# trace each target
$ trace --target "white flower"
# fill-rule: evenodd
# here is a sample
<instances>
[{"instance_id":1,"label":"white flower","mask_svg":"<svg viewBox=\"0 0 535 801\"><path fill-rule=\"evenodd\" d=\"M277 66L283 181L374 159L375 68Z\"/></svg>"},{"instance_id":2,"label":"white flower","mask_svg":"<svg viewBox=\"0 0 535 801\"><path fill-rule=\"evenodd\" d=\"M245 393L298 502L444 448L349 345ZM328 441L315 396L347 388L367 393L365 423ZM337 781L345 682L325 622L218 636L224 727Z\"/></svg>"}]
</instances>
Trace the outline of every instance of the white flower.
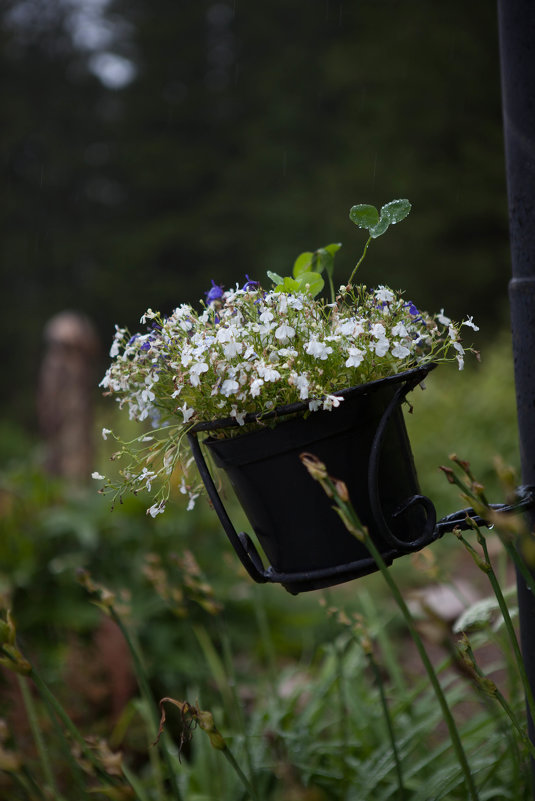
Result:
<instances>
[{"instance_id":1,"label":"white flower","mask_svg":"<svg viewBox=\"0 0 535 801\"><path fill-rule=\"evenodd\" d=\"M237 407L234 405L230 412L230 416L235 418L239 425L243 426L245 422L246 411L238 411Z\"/></svg>"},{"instance_id":2,"label":"white flower","mask_svg":"<svg viewBox=\"0 0 535 801\"><path fill-rule=\"evenodd\" d=\"M258 365L257 371L260 377L269 382L274 382L281 378L281 375L279 371L268 365Z\"/></svg>"},{"instance_id":3,"label":"white flower","mask_svg":"<svg viewBox=\"0 0 535 801\"><path fill-rule=\"evenodd\" d=\"M156 315L157 313L153 311L149 308L142 316L140 319L140 323L145 324L146 320L149 319L153 319Z\"/></svg>"},{"instance_id":4,"label":"white flower","mask_svg":"<svg viewBox=\"0 0 535 801\"><path fill-rule=\"evenodd\" d=\"M363 333L365 329L361 321L353 317L339 324L337 330L340 334L344 336L348 336L357 337Z\"/></svg>"},{"instance_id":5,"label":"white flower","mask_svg":"<svg viewBox=\"0 0 535 801\"><path fill-rule=\"evenodd\" d=\"M217 342L222 343L228 342L234 338L237 332L231 327L228 328L220 327L217 332L216 337Z\"/></svg>"},{"instance_id":6,"label":"white flower","mask_svg":"<svg viewBox=\"0 0 535 801\"><path fill-rule=\"evenodd\" d=\"M145 488L149 491L151 490L152 482L155 475L154 471L149 471L145 466L141 473L137 477L137 481L141 482L145 481Z\"/></svg>"},{"instance_id":7,"label":"white flower","mask_svg":"<svg viewBox=\"0 0 535 801\"><path fill-rule=\"evenodd\" d=\"M391 302L396 298L393 292L383 286L379 286L375 293L375 297L380 301L389 303Z\"/></svg>"},{"instance_id":8,"label":"white flower","mask_svg":"<svg viewBox=\"0 0 535 801\"><path fill-rule=\"evenodd\" d=\"M250 393L252 397L256 397L260 394L261 388L265 381L261 378L255 378L251 384L250 389Z\"/></svg>"},{"instance_id":9,"label":"white flower","mask_svg":"<svg viewBox=\"0 0 535 801\"><path fill-rule=\"evenodd\" d=\"M274 318L274 316L273 312L268 309L265 309L259 316L258 320L264 324L267 324L271 322Z\"/></svg>"},{"instance_id":10,"label":"white flower","mask_svg":"<svg viewBox=\"0 0 535 801\"><path fill-rule=\"evenodd\" d=\"M151 388L149 387L144 388L141 393L141 398L144 403L150 403L155 399L155 395Z\"/></svg>"},{"instance_id":11,"label":"white flower","mask_svg":"<svg viewBox=\"0 0 535 801\"><path fill-rule=\"evenodd\" d=\"M223 351L226 359L230 359L242 353L243 347L243 343L235 340L230 340L227 344L223 345Z\"/></svg>"},{"instance_id":12,"label":"white flower","mask_svg":"<svg viewBox=\"0 0 535 801\"><path fill-rule=\"evenodd\" d=\"M238 391L240 387L238 382L233 379L224 380L220 390L221 394L227 397L234 394Z\"/></svg>"},{"instance_id":13,"label":"white flower","mask_svg":"<svg viewBox=\"0 0 535 801\"><path fill-rule=\"evenodd\" d=\"M403 323L399 322L394 327L392 330L392 336L396 337L400 337L400 338L408 336L408 331Z\"/></svg>"},{"instance_id":14,"label":"white flower","mask_svg":"<svg viewBox=\"0 0 535 801\"><path fill-rule=\"evenodd\" d=\"M395 342L391 352L395 358L404 359L410 355L410 350L399 342Z\"/></svg>"},{"instance_id":15,"label":"white flower","mask_svg":"<svg viewBox=\"0 0 535 801\"><path fill-rule=\"evenodd\" d=\"M316 399L312 399L311 401L310 399L308 406L310 411L316 411L321 408L322 404L320 400Z\"/></svg>"},{"instance_id":16,"label":"white flower","mask_svg":"<svg viewBox=\"0 0 535 801\"><path fill-rule=\"evenodd\" d=\"M333 408L337 408L344 399L343 397L339 397L334 395L327 395L323 402L323 410L330 410Z\"/></svg>"},{"instance_id":17,"label":"white flower","mask_svg":"<svg viewBox=\"0 0 535 801\"><path fill-rule=\"evenodd\" d=\"M385 338L378 340L372 348L378 357L383 357L388 352L389 346L389 340Z\"/></svg>"},{"instance_id":18,"label":"white flower","mask_svg":"<svg viewBox=\"0 0 535 801\"><path fill-rule=\"evenodd\" d=\"M276 329L275 334L275 338L281 341L282 344L286 344L294 337L296 333L295 329L291 326L287 324L282 324Z\"/></svg>"},{"instance_id":19,"label":"white flower","mask_svg":"<svg viewBox=\"0 0 535 801\"><path fill-rule=\"evenodd\" d=\"M107 440L108 435L113 433L111 429L103 428L102 429L102 438L105 440Z\"/></svg>"},{"instance_id":20,"label":"white flower","mask_svg":"<svg viewBox=\"0 0 535 801\"><path fill-rule=\"evenodd\" d=\"M203 373L208 371L208 365L204 362L198 362L191 367L190 372L190 382L193 387L199 386L200 382L200 375Z\"/></svg>"},{"instance_id":21,"label":"white flower","mask_svg":"<svg viewBox=\"0 0 535 801\"><path fill-rule=\"evenodd\" d=\"M303 302L300 296L292 294L288 296L288 306L293 309L299 311L304 308Z\"/></svg>"},{"instance_id":22,"label":"white flower","mask_svg":"<svg viewBox=\"0 0 535 801\"><path fill-rule=\"evenodd\" d=\"M436 317L439 323L443 325L448 326L451 324L451 319L444 315L444 308L442 308L439 313Z\"/></svg>"},{"instance_id":23,"label":"white flower","mask_svg":"<svg viewBox=\"0 0 535 801\"><path fill-rule=\"evenodd\" d=\"M316 337L312 337L309 342L306 343L305 350L307 354L313 356L317 359L326 360L333 351L332 347L326 346L324 342L319 342Z\"/></svg>"},{"instance_id":24,"label":"white flower","mask_svg":"<svg viewBox=\"0 0 535 801\"><path fill-rule=\"evenodd\" d=\"M199 493L189 493L189 500L186 509L188 511L192 511L195 506L195 502L199 495Z\"/></svg>"},{"instance_id":25,"label":"white flower","mask_svg":"<svg viewBox=\"0 0 535 801\"><path fill-rule=\"evenodd\" d=\"M347 368L353 367L358 367L362 362L365 355L365 351L354 347L350 347L348 351L350 357L346 360L345 365Z\"/></svg>"},{"instance_id":26,"label":"white flower","mask_svg":"<svg viewBox=\"0 0 535 801\"><path fill-rule=\"evenodd\" d=\"M165 510L165 504L162 500L161 502L152 506L148 509L146 513L149 514L154 519L158 514L162 514Z\"/></svg>"},{"instance_id":27,"label":"white flower","mask_svg":"<svg viewBox=\"0 0 535 801\"><path fill-rule=\"evenodd\" d=\"M186 403L184 403L182 407L179 407L179 411L181 411L183 416L183 423L187 423L194 414L195 410L191 408L188 408Z\"/></svg>"},{"instance_id":28,"label":"white flower","mask_svg":"<svg viewBox=\"0 0 535 801\"><path fill-rule=\"evenodd\" d=\"M473 315L466 319L468 320L463 321L462 325L472 328L475 331L479 331L479 327L473 322Z\"/></svg>"},{"instance_id":29,"label":"white flower","mask_svg":"<svg viewBox=\"0 0 535 801\"><path fill-rule=\"evenodd\" d=\"M309 385L308 376L305 374L299 374L293 373L290 378L290 383L294 385L299 392L299 396L301 400L306 400L308 396L309 390Z\"/></svg>"},{"instance_id":30,"label":"white flower","mask_svg":"<svg viewBox=\"0 0 535 801\"><path fill-rule=\"evenodd\" d=\"M257 355L253 347L249 345L246 349L245 353L243 354L243 358L246 360L250 359L253 357L257 357Z\"/></svg>"},{"instance_id":31,"label":"white flower","mask_svg":"<svg viewBox=\"0 0 535 801\"><path fill-rule=\"evenodd\" d=\"M377 323L372 327L371 332L374 337L378 339L384 339L386 334L383 324L379 323Z\"/></svg>"},{"instance_id":32,"label":"white flower","mask_svg":"<svg viewBox=\"0 0 535 801\"><path fill-rule=\"evenodd\" d=\"M106 478L103 475L95 471L91 474L91 478L95 480L103 480Z\"/></svg>"}]
</instances>

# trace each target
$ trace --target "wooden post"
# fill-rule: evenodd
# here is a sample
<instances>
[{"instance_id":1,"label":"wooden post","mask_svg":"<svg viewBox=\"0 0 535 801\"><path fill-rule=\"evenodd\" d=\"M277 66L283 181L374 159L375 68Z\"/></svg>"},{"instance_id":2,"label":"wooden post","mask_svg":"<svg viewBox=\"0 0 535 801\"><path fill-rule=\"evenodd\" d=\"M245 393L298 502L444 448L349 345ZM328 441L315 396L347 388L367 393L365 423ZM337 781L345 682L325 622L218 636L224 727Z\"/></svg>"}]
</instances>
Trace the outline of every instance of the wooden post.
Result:
<instances>
[{"instance_id":1,"label":"wooden post","mask_svg":"<svg viewBox=\"0 0 535 801\"><path fill-rule=\"evenodd\" d=\"M44 331L46 349L40 371L37 403L40 428L45 444L45 468L52 474L80 483L89 479L93 468L93 415L96 380L96 365L99 348L98 338L94 327L88 318L78 313L65 311L54 316L47 324Z\"/></svg>"}]
</instances>

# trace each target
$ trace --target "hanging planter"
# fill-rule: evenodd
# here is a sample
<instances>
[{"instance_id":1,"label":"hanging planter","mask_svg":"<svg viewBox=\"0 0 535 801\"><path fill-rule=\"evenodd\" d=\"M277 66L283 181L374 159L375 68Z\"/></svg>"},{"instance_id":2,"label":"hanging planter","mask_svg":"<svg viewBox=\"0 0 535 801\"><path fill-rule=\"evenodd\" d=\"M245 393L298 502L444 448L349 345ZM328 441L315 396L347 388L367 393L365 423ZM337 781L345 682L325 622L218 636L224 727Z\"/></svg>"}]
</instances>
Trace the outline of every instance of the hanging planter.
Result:
<instances>
[{"instance_id":1,"label":"hanging planter","mask_svg":"<svg viewBox=\"0 0 535 801\"><path fill-rule=\"evenodd\" d=\"M416 472L401 407L407 393L427 376L433 365L425 367L342 391L343 403L336 410L317 412L312 419L303 417L309 407L305 404L282 408L276 413L289 419L276 425L231 438L216 438L216 434L236 422L232 419L198 424L188 434L195 459L211 501L233 546L250 575L257 581L281 582L290 592L317 589L371 573L377 567L363 544L353 537L333 510L329 499L300 463L300 453L309 452L328 465L331 473L345 482L362 523L366 525L387 564L397 557L423 547L436 538L436 515L432 502L420 494ZM266 570L251 538L244 534L237 534L218 493L198 441L198 433L209 430L212 434L204 443L216 465L224 470L270 564Z\"/></svg>"},{"instance_id":2,"label":"hanging planter","mask_svg":"<svg viewBox=\"0 0 535 801\"><path fill-rule=\"evenodd\" d=\"M386 286L371 288L352 282L371 242L410 213L408 200L395 200L381 208L361 204L350 209L351 221L369 232L363 253L347 283L334 290L333 267L339 243L299 255L289 277L267 272L274 286L270 291L248 278L244 286L225 291L213 282L200 311L184 303L166 317L149 309L140 320L149 326L146 333L133 335L118 326L110 354L114 358L101 384L135 420L150 422L148 431L120 447L114 458L129 459L118 482L108 480L101 491L111 491L119 498L126 491L148 490L153 500L147 511L153 518L163 512L177 484L190 509L205 489L242 564L256 581L280 581L291 593L328 586L371 572L377 568L362 545L346 529L301 463L299 455L308 451L325 463L331 474L346 482L353 505L387 563L436 539L441 532L432 502L421 495L401 407L407 395L438 362L456 361L462 370L466 351L459 336L463 325L478 330L470 317L458 325L441 312L432 316ZM237 533L218 493L207 459L225 472L261 546L262 558L248 533ZM326 276L330 300L320 298ZM201 481L191 472L192 453Z\"/></svg>"}]
</instances>

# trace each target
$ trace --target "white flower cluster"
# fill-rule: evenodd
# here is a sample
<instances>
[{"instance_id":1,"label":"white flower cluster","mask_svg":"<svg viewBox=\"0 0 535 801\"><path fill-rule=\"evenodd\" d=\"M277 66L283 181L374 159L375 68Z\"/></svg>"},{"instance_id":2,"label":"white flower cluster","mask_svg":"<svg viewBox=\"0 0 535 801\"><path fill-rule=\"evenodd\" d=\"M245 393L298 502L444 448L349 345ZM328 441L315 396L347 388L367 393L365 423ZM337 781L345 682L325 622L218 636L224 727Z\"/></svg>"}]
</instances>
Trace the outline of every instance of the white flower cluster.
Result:
<instances>
[{"instance_id":1,"label":"white flower cluster","mask_svg":"<svg viewBox=\"0 0 535 801\"><path fill-rule=\"evenodd\" d=\"M101 383L106 394L113 395L135 421L149 420L155 430L165 433L160 437L163 474L170 475L177 459L183 461L181 433L196 422L231 416L242 426L248 413L260 415L282 405L305 400L311 411L336 408L342 400L336 391L387 376L433 361L457 360L460 370L464 364L464 350L459 337L462 324L477 329L470 318L458 325L445 316L443 310L434 318L389 288L341 287L335 302L329 304L304 293L267 292L252 281L245 288L216 293L217 297L199 311L183 303L167 318L149 309L140 320L149 325L146 333L133 335L118 326L110 353L113 361ZM159 475L139 460L138 470L124 473L131 486L149 489ZM153 517L162 512L165 502L161 500L148 510ZM193 502L197 492L182 482L180 488ZM148 448L154 455L154 444Z\"/></svg>"}]
</instances>

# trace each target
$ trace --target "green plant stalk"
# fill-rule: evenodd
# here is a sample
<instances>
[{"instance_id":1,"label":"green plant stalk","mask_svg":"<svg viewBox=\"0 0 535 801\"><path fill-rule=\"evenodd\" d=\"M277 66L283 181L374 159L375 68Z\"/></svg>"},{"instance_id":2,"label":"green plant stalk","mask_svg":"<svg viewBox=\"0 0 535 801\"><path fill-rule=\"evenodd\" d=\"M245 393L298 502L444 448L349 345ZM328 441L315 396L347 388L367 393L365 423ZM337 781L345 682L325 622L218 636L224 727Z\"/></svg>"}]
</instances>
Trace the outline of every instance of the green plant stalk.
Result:
<instances>
[{"instance_id":1,"label":"green plant stalk","mask_svg":"<svg viewBox=\"0 0 535 801\"><path fill-rule=\"evenodd\" d=\"M249 745L241 701L236 688L237 684L229 639L226 631L223 625L223 629L221 637L225 662L226 670L230 680L231 690L235 711L243 737L245 753L249 775L254 778L255 773L252 756ZM247 780L247 785L254 801L259 801L259 797L255 786L252 781ZM227 745L225 753L225 754L230 763L234 765L235 760ZM240 769L241 774L240 778L246 778Z\"/></svg>"},{"instance_id":2,"label":"green plant stalk","mask_svg":"<svg viewBox=\"0 0 535 801\"><path fill-rule=\"evenodd\" d=\"M340 738L342 746L340 755L341 759L341 770L343 777L344 789L347 789L349 782L347 762L345 756L349 751L348 722L348 707L345 692L345 679L343 667L343 650L335 641L334 646L334 651L336 659L337 675L336 686L339 706L340 722Z\"/></svg>"},{"instance_id":3,"label":"green plant stalk","mask_svg":"<svg viewBox=\"0 0 535 801\"><path fill-rule=\"evenodd\" d=\"M25 678L17 674L17 680L32 733L36 746L45 779L54 797L58 801L62 801L62 797L58 790L54 775L40 729L34 701Z\"/></svg>"},{"instance_id":4,"label":"green plant stalk","mask_svg":"<svg viewBox=\"0 0 535 801\"><path fill-rule=\"evenodd\" d=\"M49 711L52 722L55 723L57 718L60 720L71 735L74 741L79 745L82 752L92 765L99 776L109 785L116 786L116 782L107 772L103 770L98 760L94 755L81 734L61 705L34 667L28 663L26 663L30 668L24 671L24 676L33 681ZM4 656L12 661L16 664L18 662L11 653L0 646L0 651ZM74 765L78 767L71 758Z\"/></svg>"},{"instance_id":5,"label":"green plant stalk","mask_svg":"<svg viewBox=\"0 0 535 801\"><path fill-rule=\"evenodd\" d=\"M153 730L154 739L156 739L159 727L159 721L155 703L148 681L141 657L135 644L128 630L114 607L110 605L109 612L111 617L117 625L125 640L133 661L134 669L141 693L147 705ZM182 801L182 797L178 785L173 764L165 741L164 740L163 757L167 768L168 776L172 791L175 801Z\"/></svg>"},{"instance_id":6,"label":"green plant stalk","mask_svg":"<svg viewBox=\"0 0 535 801\"><path fill-rule=\"evenodd\" d=\"M331 299L331 303L334 303L336 299L332 274L329 270L327 274Z\"/></svg>"},{"instance_id":7,"label":"green plant stalk","mask_svg":"<svg viewBox=\"0 0 535 801\"><path fill-rule=\"evenodd\" d=\"M254 606L255 614L266 661L268 670L268 674L271 685L274 691L277 681L277 670L276 653L266 612L262 590L258 585L256 585L254 595Z\"/></svg>"},{"instance_id":8,"label":"green plant stalk","mask_svg":"<svg viewBox=\"0 0 535 801\"><path fill-rule=\"evenodd\" d=\"M249 795L254 801L258 801L258 793L242 770L240 766L229 747L226 745L221 751L243 784Z\"/></svg>"},{"instance_id":9,"label":"green plant stalk","mask_svg":"<svg viewBox=\"0 0 535 801\"><path fill-rule=\"evenodd\" d=\"M478 530L478 538L488 564L487 576L497 599L516 661L525 691L528 706L532 719L535 720L535 701L530 683L526 672L523 658L506 602L490 561L485 538Z\"/></svg>"},{"instance_id":10,"label":"green plant stalk","mask_svg":"<svg viewBox=\"0 0 535 801\"><path fill-rule=\"evenodd\" d=\"M37 784L35 780L26 768L23 768L23 772L18 772L8 771L9 775L12 779L22 790L26 794L23 796L31 801L37 798L47 800L42 789Z\"/></svg>"},{"instance_id":11,"label":"green plant stalk","mask_svg":"<svg viewBox=\"0 0 535 801\"><path fill-rule=\"evenodd\" d=\"M84 756L91 764L94 768L96 772L105 783L113 787L117 785L117 781L104 770L81 734L59 702L32 665L30 672L27 677L32 679L44 701L49 707L55 716L59 719L73 739L79 746Z\"/></svg>"},{"instance_id":12,"label":"green plant stalk","mask_svg":"<svg viewBox=\"0 0 535 801\"><path fill-rule=\"evenodd\" d=\"M382 557L366 530L362 526L351 505L341 499L332 480L328 477L325 481L341 512L342 521L348 519L352 525L346 527L356 536L355 531L363 532L362 542L366 546L381 572L404 618L412 638L415 644L424 667L428 675L440 706L451 738L452 744L458 759L470 797L474 801L480 801L456 724L433 666L420 636L416 628L411 614L396 583L390 574Z\"/></svg>"},{"instance_id":13,"label":"green plant stalk","mask_svg":"<svg viewBox=\"0 0 535 801\"><path fill-rule=\"evenodd\" d=\"M523 685L528 707L533 718L535 710L535 703L532 690L526 673L523 659L514 628L505 599L491 562L485 538L476 522L471 520L473 530L476 531L479 544L483 552L483 559L461 533L456 536L462 542L480 569L487 577L497 600L504 623L508 639L511 645L515 663Z\"/></svg>"},{"instance_id":14,"label":"green plant stalk","mask_svg":"<svg viewBox=\"0 0 535 801\"><path fill-rule=\"evenodd\" d=\"M535 594L535 577L522 558L514 544L507 539L499 530L496 525L495 530L503 546L507 552L513 563L524 579L528 588Z\"/></svg>"},{"instance_id":15,"label":"green plant stalk","mask_svg":"<svg viewBox=\"0 0 535 801\"><path fill-rule=\"evenodd\" d=\"M384 685L379 667L372 653L366 653L368 662L372 670L379 692L384 716L395 761L398 784L398 789L400 801L404 801L406 795L406 791L404 786L402 768L392 719L388 705Z\"/></svg>"},{"instance_id":16,"label":"green plant stalk","mask_svg":"<svg viewBox=\"0 0 535 801\"><path fill-rule=\"evenodd\" d=\"M399 696L402 697L407 693L407 685L399 661L395 656L390 638L387 632L387 627L377 623L376 607L373 603L368 592L365 592L360 595L360 600L366 620L371 621L374 628L374 637L381 651L381 661L394 685Z\"/></svg>"},{"instance_id":17,"label":"green plant stalk","mask_svg":"<svg viewBox=\"0 0 535 801\"><path fill-rule=\"evenodd\" d=\"M125 764L123 764L121 769L126 780L127 780L138 799L138 801L150 801L149 797L145 792L136 776L135 776ZM160 793L160 797L163 801L164 797L164 793Z\"/></svg>"},{"instance_id":18,"label":"green plant stalk","mask_svg":"<svg viewBox=\"0 0 535 801\"><path fill-rule=\"evenodd\" d=\"M466 647L474 672L478 675L473 677L480 692L486 697L494 697L510 720L513 726L519 735L522 742L526 747L530 753L531 757L535 758L535 747L518 721L511 707L501 692L492 681L492 691L486 690L484 683L488 680L479 667L476 660L471 647L467 643ZM478 678L484 680L479 683Z\"/></svg>"},{"instance_id":19,"label":"green plant stalk","mask_svg":"<svg viewBox=\"0 0 535 801\"><path fill-rule=\"evenodd\" d=\"M360 265L363 261L366 255L367 250L369 245L372 240L371 235L366 242L364 248L363 252L359 260L354 268L348 281L348 285L352 284L353 279Z\"/></svg>"}]
</instances>

